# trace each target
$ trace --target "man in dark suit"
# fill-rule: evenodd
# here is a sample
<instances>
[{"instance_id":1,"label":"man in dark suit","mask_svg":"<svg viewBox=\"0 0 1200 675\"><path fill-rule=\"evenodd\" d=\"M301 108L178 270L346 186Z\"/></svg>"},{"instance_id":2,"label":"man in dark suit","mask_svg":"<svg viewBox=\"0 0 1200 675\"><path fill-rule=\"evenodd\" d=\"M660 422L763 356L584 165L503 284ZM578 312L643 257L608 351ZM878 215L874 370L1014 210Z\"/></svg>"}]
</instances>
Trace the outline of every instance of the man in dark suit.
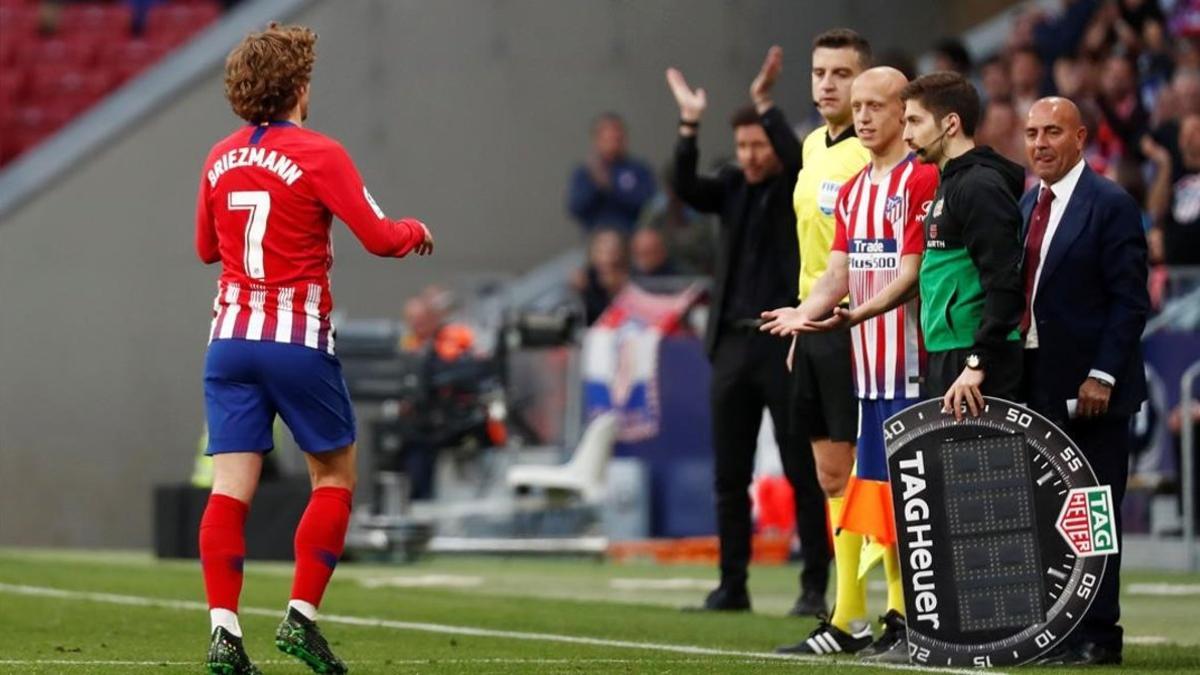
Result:
<instances>
[{"instance_id":1,"label":"man in dark suit","mask_svg":"<svg viewBox=\"0 0 1200 675\"><path fill-rule=\"evenodd\" d=\"M1041 182L1024 196L1020 204L1024 218L1024 278L1027 303L1022 323L1025 340L1024 395L1029 406L1061 426L1083 451L1101 484L1111 486L1120 531L1120 505L1125 492L1129 458L1129 421L1147 395L1140 341L1149 309L1147 251L1139 207L1120 187L1090 170L1081 156L1087 136L1077 106L1065 98L1052 97L1039 100L1029 110L1024 133L1029 164ZM1120 554L1110 555L1105 575L1090 609L1062 648L1046 657L1049 663L1068 665L1120 664L1123 638L1118 603Z\"/></svg>"},{"instance_id":2,"label":"man in dark suit","mask_svg":"<svg viewBox=\"0 0 1200 675\"><path fill-rule=\"evenodd\" d=\"M769 92L782 67L782 50L773 47L750 91L755 104L738 111L731 120L739 166L724 167L716 176L697 176L697 131L707 100L703 89L691 89L678 69L667 70L667 80L680 109L679 136L674 154L673 188L688 205L700 212L720 214L719 243L713 293L706 337L706 350L712 362L711 399L715 464L715 485L720 551L720 585L707 596L701 610L750 610L747 585L752 529L749 494L758 432L764 407L771 412L784 470L796 496L797 524L805 556L798 607L811 615L823 609L830 557L823 495L817 481L813 455L790 428L788 378L784 365L788 344L758 330L761 311L793 303L797 290L799 261L792 196L801 160L801 147L782 112L773 103Z\"/></svg>"}]
</instances>

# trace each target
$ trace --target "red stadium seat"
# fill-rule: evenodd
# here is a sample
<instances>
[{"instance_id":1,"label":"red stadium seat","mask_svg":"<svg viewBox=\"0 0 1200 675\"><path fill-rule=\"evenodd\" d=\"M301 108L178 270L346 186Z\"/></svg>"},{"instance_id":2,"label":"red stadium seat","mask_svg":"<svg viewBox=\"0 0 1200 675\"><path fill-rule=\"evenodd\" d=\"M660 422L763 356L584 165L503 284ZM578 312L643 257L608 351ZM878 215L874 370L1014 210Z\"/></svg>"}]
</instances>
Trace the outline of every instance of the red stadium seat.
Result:
<instances>
[{"instance_id":1,"label":"red stadium seat","mask_svg":"<svg viewBox=\"0 0 1200 675\"><path fill-rule=\"evenodd\" d=\"M31 44L29 49L24 52L23 59L28 62L41 64L48 63L57 63L68 64L78 67L87 67L94 61L98 48L97 38L87 34L74 34L67 36L57 36L40 40Z\"/></svg>"},{"instance_id":2,"label":"red stadium seat","mask_svg":"<svg viewBox=\"0 0 1200 675\"><path fill-rule=\"evenodd\" d=\"M78 68L69 64L55 63L43 63L32 66L29 70L31 74L29 82L29 96L33 101L55 95L67 88L74 88L76 81L82 78L82 71Z\"/></svg>"},{"instance_id":3,"label":"red stadium seat","mask_svg":"<svg viewBox=\"0 0 1200 675\"><path fill-rule=\"evenodd\" d=\"M101 45L98 62L107 65L114 65L126 63L135 63L143 65L160 57L162 53L162 48L145 39L137 38L122 40L115 40Z\"/></svg>"},{"instance_id":4,"label":"red stadium seat","mask_svg":"<svg viewBox=\"0 0 1200 675\"><path fill-rule=\"evenodd\" d=\"M4 69L0 71L0 101L16 101L24 92L26 81L26 72L22 69Z\"/></svg>"},{"instance_id":5,"label":"red stadium seat","mask_svg":"<svg viewBox=\"0 0 1200 675\"><path fill-rule=\"evenodd\" d=\"M191 38L193 31L191 30L180 31L176 30L161 30L157 32L150 31L147 36L151 44L162 53L164 54L185 43Z\"/></svg>"},{"instance_id":6,"label":"red stadium seat","mask_svg":"<svg viewBox=\"0 0 1200 675\"><path fill-rule=\"evenodd\" d=\"M60 32L67 34L110 35L125 35L129 33L132 21L132 12L126 3L88 3L68 5L64 8L59 27Z\"/></svg>"},{"instance_id":7,"label":"red stadium seat","mask_svg":"<svg viewBox=\"0 0 1200 675\"><path fill-rule=\"evenodd\" d=\"M0 40L6 40L13 35L33 35L37 32L38 20L38 12L35 6L29 5L14 5L10 6L0 5Z\"/></svg>"},{"instance_id":8,"label":"red stadium seat","mask_svg":"<svg viewBox=\"0 0 1200 675\"><path fill-rule=\"evenodd\" d=\"M220 8L214 3L167 4L156 5L149 11L147 21L147 31L150 36L160 32L190 33L199 29L216 19L220 13Z\"/></svg>"},{"instance_id":9,"label":"red stadium seat","mask_svg":"<svg viewBox=\"0 0 1200 675\"><path fill-rule=\"evenodd\" d=\"M0 68L15 66L23 60L27 52L32 49L37 39L32 35L14 34L0 34Z\"/></svg>"}]
</instances>

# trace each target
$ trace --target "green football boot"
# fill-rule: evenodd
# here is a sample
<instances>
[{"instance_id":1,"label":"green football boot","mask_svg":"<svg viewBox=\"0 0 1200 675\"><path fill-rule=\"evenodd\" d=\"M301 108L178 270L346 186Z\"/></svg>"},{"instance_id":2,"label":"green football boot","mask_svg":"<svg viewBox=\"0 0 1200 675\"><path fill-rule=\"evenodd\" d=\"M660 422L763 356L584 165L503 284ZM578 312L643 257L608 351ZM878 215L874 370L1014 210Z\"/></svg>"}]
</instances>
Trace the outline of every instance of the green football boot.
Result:
<instances>
[{"instance_id":1,"label":"green football boot","mask_svg":"<svg viewBox=\"0 0 1200 675\"><path fill-rule=\"evenodd\" d=\"M212 639L206 662L207 672L211 675L261 675L261 671L251 662L244 649L242 638L233 635L223 627L219 627L212 633Z\"/></svg>"},{"instance_id":2,"label":"green football boot","mask_svg":"<svg viewBox=\"0 0 1200 675\"><path fill-rule=\"evenodd\" d=\"M315 622L310 620L293 608L289 608L286 616L276 632L276 645L280 650L301 660L317 673L326 674L346 674L348 670L344 663L333 654L327 642L320 632Z\"/></svg>"}]
</instances>

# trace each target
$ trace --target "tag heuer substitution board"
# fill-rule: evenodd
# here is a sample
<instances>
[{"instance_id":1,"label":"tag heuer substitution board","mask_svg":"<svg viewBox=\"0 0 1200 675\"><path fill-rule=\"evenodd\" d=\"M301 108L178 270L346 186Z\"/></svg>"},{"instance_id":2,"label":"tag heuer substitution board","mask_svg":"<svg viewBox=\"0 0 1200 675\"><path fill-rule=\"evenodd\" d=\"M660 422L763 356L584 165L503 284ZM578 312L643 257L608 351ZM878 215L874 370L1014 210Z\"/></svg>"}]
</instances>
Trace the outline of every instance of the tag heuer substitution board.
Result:
<instances>
[{"instance_id":1,"label":"tag heuer substitution board","mask_svg":"<svg viewBox=\"0 0 1200 675\"><path fill-rule=\"evenodd\" d=\"M1028 663L1058 645L1076 626L1088 608L1104 574L1107 554L1117 552L1115 513L1109 486L1098 486L1093 471L1077 447L1057 426L1023 406L989 397L981 416L956 422L953 416L941 412L941 399L927 401L904 410L885 422L885 435L905 595L910 657L914 663L939 666L999 666Z\"/></svg>"}]
</instances>

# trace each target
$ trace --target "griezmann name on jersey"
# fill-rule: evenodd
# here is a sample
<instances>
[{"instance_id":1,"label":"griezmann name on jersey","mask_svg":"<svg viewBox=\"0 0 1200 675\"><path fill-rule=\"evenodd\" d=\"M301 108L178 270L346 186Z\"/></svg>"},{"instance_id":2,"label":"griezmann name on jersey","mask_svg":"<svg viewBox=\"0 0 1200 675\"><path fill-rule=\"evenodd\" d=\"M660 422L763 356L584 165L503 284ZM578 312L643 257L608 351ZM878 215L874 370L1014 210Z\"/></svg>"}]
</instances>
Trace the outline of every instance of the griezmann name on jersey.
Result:
<instances>
[{"instance_id":1,"label":"griezmann name on jersey","mask_svg":"<svg viewBox=\"0 0 1200 675\"><path fill-rule=\"evenodd\" d=\"M850 304L856 307L867 302L898 277L901 256L924 253L923 221L937 187L938 173L936 166L921 164L911 154L885 175L873 178L870 163L841 187L835 206L836 227L832 250L848 253ZM855 386L859 399L917 398L924 350L920 329L920 307L918 297L851 328Z\"/></svg>"},{"instance_id":2,"label":"griezmann name on jersey","mask_svg":"<svg viewBox=\"0 0 1200 675\"><path fill-rule=\"evenodd\" d=\"M415 219L389 220L370 195L346 150L334 139L283 121L244 127L212 146L201 173L197 202L195 244L198 256L204 263L222 262L209 340L238 339L300 344L333 354L334 342L330 314L333 308L329 274L333 261L331 226L333 215L342 220L370 253L385 257L403 257L423 242L426 229Z\"/></svg>"}]
</instances>

